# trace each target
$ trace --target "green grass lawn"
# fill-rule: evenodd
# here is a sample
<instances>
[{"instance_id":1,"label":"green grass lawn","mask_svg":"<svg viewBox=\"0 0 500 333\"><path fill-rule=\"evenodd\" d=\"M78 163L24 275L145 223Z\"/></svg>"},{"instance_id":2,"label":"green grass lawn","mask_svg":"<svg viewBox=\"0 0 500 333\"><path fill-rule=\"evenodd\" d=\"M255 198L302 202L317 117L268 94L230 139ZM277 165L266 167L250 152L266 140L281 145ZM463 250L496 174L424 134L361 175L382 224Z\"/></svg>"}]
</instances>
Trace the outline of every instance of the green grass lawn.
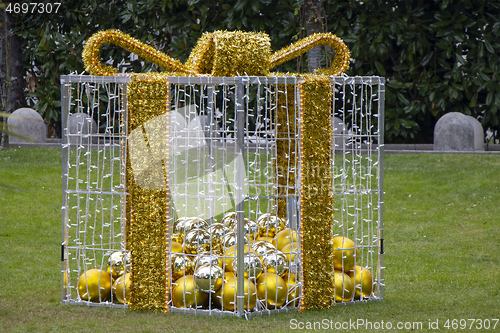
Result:
<instances>
[{"instance_id":1,"label":"green grass lawn","mask_svg":"<svg viewBox=\"0 0 500 333\"><path fill-rule=\"evenodd\" d=\"M0 151L0 331L13 332L202 332L265 332L310 331L337 331L335 325L348 325L344 331L386 331L389 323L395 331L399 322L418 331L438 331L429 329L430 323L439 325L440 332L453 331L453 327L478 328L489 324L489 331L500 331L500 258L500 156L475 154L419 154L389 155L385 156L385 204L384 208L385 246L384 260L386 289L384 301L345 306L339 305L327 310L288 313L254 318L250 320L173 314L135 312L127 310L66 305L60 304L61 184L61 150L40 148ZM352 324L361 324L354 330ZM309 322L311 329L306 329Z\"/></svg>"}]
</instances>

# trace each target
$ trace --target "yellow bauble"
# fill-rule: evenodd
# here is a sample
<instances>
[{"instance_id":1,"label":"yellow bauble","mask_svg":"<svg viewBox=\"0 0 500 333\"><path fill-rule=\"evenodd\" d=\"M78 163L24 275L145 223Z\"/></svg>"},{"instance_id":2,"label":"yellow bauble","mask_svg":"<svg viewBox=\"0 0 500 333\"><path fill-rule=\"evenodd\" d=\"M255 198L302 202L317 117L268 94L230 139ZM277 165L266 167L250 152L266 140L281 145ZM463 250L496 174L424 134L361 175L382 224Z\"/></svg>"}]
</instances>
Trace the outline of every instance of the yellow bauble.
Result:
<instances>
[{"instance_id":1,"label":"yellow bauble","mask_svg":"<svg viewBox=\"0 0 500 333\"><path fill-rule=\"evenodd\" d=\"M236 308L237 282L237 276L227 281L224 285L222 289L221 295L222 301L222 310L234 311ZM245 278L244 281L244 310L252 310L256 305L257 299L256 288L254 283Z\"/></svg>"},{"instance_id":2,"label":"yellow bauble","mask_svg":"<svg viewBox=\"0 0 500 333\"><path fill-rule=\"evenodd\" d=\"M201 218L197 217L186 217L178 219L175 223L174 221L173 232L175 234L186 234L190 231L194 229L204 229L208 228L208 222L205 220Z\"/></svg>"},{"instance_id":3,"label":"yellow bauble","mask_svg":"<svg viewBox=\"0 0 500 333\"><path fill-rule=\"evenodd\" d=\"M261 236L255 239L255 243L260 241L264 241L270 243L272 245L274 238L274 237L269 236L265 235L267 236ZM274 248L274 245L273 246Z\"/></svg>"},{"instance_id":4,"label":"yellow bauble","mask_svg":"<svg viewBox=\"0 0 500 333\"><path fill-rule=\"evenodd\" d=\"M223 248L223 243L225 234L231 232L221 223L214 223L207 228L207 232L209 233L211 241L211 250L215 253L222 254Z\"/></svg>"},{"instance_id":5,"label":"yellow bauble","mask_svg":"<svg viewBox=\"0 0 500 333\"><path fill-rule=\"evenodd\" d=\"M172 242L176 242L182 244L184 239L184 234L175 233L177 234L173 234L171 238Z\"/></svg>"},{"instance_id":6,"label":"yellow bauble","mask_svg":"<svg viewBox=\"0 0 500 333\"><path fill-rule=\"evenodd\" d=\"M117 252L112 253L109 258L108 261L108 267L107 272L112 275L113 279L117 279L120 276L124 274L125 262L125 253L120 251L115 251Z\"/></svg>"},{"instance_id":7,"label":"yellow bauble","mask_svg":"<svg viewBox=\"0 0 500 333\"><path fill-rule=\"evenodd\" d=\"M347 302L351 300L353 296L354 292L354 286L353 282L349 276L341 271L337 270L334 270L333 278L334 288L334 302Z\"/></svg>"},{"instance_id":8,"label":"yellow bauble","mask_svg":"<svg viewBox=\"0 0 500 333\"><path fill-rule=\"evenodd\" d=\"M277 274L271 273L264 273L257 280L256 285L257 291L257 295L258 299L265 302L268 309L272 309L281 307L286 302L287 296L287 286L283 278Z\"/></svg>"},{"instance_id":9,"label":"yellow bauble","mask_svg":"<svg viewBox=\"0 0 500 333\"><path fill-rule=\"evenodd\" d=\"M282 248L281 252L286 256L290 263L291 263L295 261L295 256L298 252L297 246L295 243L293 248L291 248L292 244L292 243L288 243Z\"/></svg>"},{"instance_id":10,"label":"yellow bauble","mask_svg":"<svg viewBox=\"0 0 500 333\"><path fill-rule=\"evenodd\" d=\"M222 289L224 288L219 288L217 292L212 296L212 300L214 307L218 308L220 309L222 305ZM224 272L223 281L223 286L231 279L235 277L235 274L231 272Z\"/></svg>"},{"instance_id":11,"label":"yellow bauble","mask_svg":"<svg viewBox=\"0 0 500 333\"><path fill-rule=\"evenodd\" d=\"M222 286L222 282L224 273L221 267L219 267L217 263L209 265L202 265L196 268L194 272L194 278L196 289L201 291L205 293L214 293L219 290Z\"/></svg>"},{"instance_id":12,"label":"yellow bauble","mask_svg":"<svg viewBox=\"0 0 500 333\"><path fill-rule=\"evenodd\" d=\"M205 251L210 250L210 244L211 242L209 233L202 229L191 229L185 236L183 245L184 247L184 252L190 254L194 254Z\"/></svg>"},{"instance_id":13,"label":"yellow bauble","mask_svg":"<svg viewBox=\"0 0 500 333\"><path fill-rule=\"evenodd\" d=\"M222 269L222 258L209 252L205 252L198 254L199 255L194 258L194 268L196 269L201 266L206 265L216 265L221 267Z\"/></svg>"},{"instance_id":14,"label":"yellow bauble","mask_svg":"<svg viewBox=\"0 0 500 333\"><path fill-rule=\"evenodd\" d=\"M284 229L284 223L282 219L273 214L266 213L260 216L257 220L257 224L259 228L259 232L260 236L268 236L273 237L282 230Z\"/></svg>"},{"instance_id":15,"label":"yellow bauble","mask_svg":"<svg viewBox=\"0 0 500 333\"><path fill-rule=\"evenodd\" d=\"M298 232L295 230L288 228L281 231L277 234L275 239L273 240L273 244L276 248L277 250L282 251L283 247L291 242L295 249L298 245Z\"/></svg>"},{"instance_id":16,"label":"yellow bauble","mask_svg":"<svg viewBox=\"0 0 500 333\"><path fill-rule=\"evenodd\" d=\"M83 300L94 302L100 302L108 300L111 298L112 279L110 274L105 271L98 269L92 269L85 272L79 277L78 284L78 291L79 297Z\"/></svg>"},{"instance_id":17,"label":"yellow bauble","mask_svg":"<svg viewBox=\"0 0 500 333\"><path fill-rule=\"evenodd\" d=\"M187 275L175 281L173 284L172 301L174 306L180 308L202 308L208 306L208 294L197 290L195 290L194 277L193 275Z\"/></svg>"},{"instance_id":18,"label":"yellow bauble","mask_svg":"<svg viewBox=\"0 0 500 333\"><path fill-rule=\"evenodd\" d=\"M233 272L232 271L232 261L236 258L237 252L237 245L235 244L225 249L224 254L224 258L223 267L225 271ZM244 248L244 253L249 252L251 252L251 248L247 245L245 243Z\"/></svg>"},{"instance_id":19,"label":"yellow bauble","mask_svg":"<svg viewBox=\"0 0 500 333\"><path fill-rule=\"evenodd\" d=\"M183 252L183 248L182 244L175 241L174 240L171 244L171 252L174 253L181 253Z\"/></svg>"},{"instance_id":20,"label":"yellow bauble","mask_svg":"<svg viewBox=\"0 0 500 333\"><path fill-rule=\"evenodd\" d=\"M113 292L116 300L121 304L129 304L130 302L130 288L131 282L130 273L126 273L126 274L121 276L114 282L113 287Z\"/></svg>"},{"instance_id":21,"label":"yellow bauble","mask_svg":"<svg viewBox=\"0 0 500 333\"><path fill-rule=\"evenodd\" d=\"M289 273L282 278L285 282L287 286L287 297L286 304L289 306L297 306L299 302L299 295L298 282L297 282L295 274L291 273Z\"/></svg>"},{"instance_id":22,"label":"yellow bauble","mask_svg":"<svg viewBox=\"0 0 500 333\"><path fill-rule=\"evenodd\" d=\"M355 261L356 246L354 242L350 239L346 237L341 236L337 236L332 239L334 269L347 273L354 269Z\"/></svg>"},{"instance_id":23,"label":"yellow bauble","mask_svg":"<svg viewBox=\"0 0 500 333\"><path fill-rule=\"evenodd\" d=\"M171 275L173 280L178 279L185 275L189 275L193 273L194 268L194 264L192 259L190 256L178 253L176 253L171 255Z\"/></svg>"},{"instance_id":24,"label":"yellow bauble","mask_svg":"<svg viewBox=\"0 0 500 333\"><path fill-rule=\"evenodd\" d=\"M288 258L280 251L276 251L274 252L270 252L265 255L263 259L263 267L265 272L271 273L275 273L280 276L284 275L288 272L289 266Z\"/></svg>"},{"instance_id":25,"label":"yellow bauble","mask_svg":"<svg viewBox=\"0 0 500 333\"><path fill-rule=\"evenodd\" d=\"M223 242L223 246L224 248L228 248L236 244L237 242L237 236L236 232L230 232L224 236ZM243 239L245 244L248 244L249 240L247 237L244 237Z\"/></svg>"},{"instance_id":26,"label":"yellow bauble","mask_svg":"<svg viewBox=\"0 0 500 333\"><path fill-rule=\"evenodd\" d=\"M348 274L351 279L354 283L355 287L355 296L354 294L355 299L360 299L361 296L366 297L370 297L373 287L374 280L372 274L370 270L362 266L356 265L354 271L349 272Z\"/></svg>"},{"instance_id":27,"label":"yellow bauble","mask_svg":"<svg viewBox=\"0 0 500 333\"><path fill-rule=\"evenodd\" d=\"M257 279L261 274L263 269L261 260L258 256L251 252L245 252L243 259L243 267L244 277L250 279ZM237 274L238 267L236 258L232 262L232 271Z\"/></svg>"}]
</instances>

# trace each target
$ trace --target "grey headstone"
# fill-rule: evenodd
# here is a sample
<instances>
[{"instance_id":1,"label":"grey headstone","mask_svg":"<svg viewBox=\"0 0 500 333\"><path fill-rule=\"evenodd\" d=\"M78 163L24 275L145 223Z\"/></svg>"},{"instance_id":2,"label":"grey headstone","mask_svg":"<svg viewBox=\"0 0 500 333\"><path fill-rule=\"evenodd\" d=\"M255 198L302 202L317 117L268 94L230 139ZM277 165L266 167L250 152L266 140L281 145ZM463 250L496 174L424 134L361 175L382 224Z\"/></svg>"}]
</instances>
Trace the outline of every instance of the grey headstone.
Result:
<instances>
[{"instance_id":1,"label":"grey headstone","mask_svg":"<svg viewBox=\"0 0 500 333\"><path fill-rule=\"evenodd\" d=\"M456 112L450 112L441 117L436 124L434 130L434 150L443 151L467 151L484 150L484 134L482 126L475 118Z\"/></svg>"},{"instance_id":2,"label":"grey headstone","mask_svg":"<svg viewBox=\"0 0 500 333\"><path fill-rule=\"evenodd\" d=\"M70 145L85 145L91 143L97 144L97 137L93 136L93 134L97 134L98 130L96 122L86 113L75 113L69 115L68 120L68 131L70 135L69 140Z\"/></svg>"},{"instance_id":3,"label":"grey headstone","mask_svg":"<svg viewBox=\"0 0 500 333\"><path fill-rule=\"evenodd\" d=\"M20 108L12 113L12 117L9 117L7 122L9 127L9 131L11 131L26 137L31 138L34 142L39 143L45 142L47 135L47 127L43 119L38 112L30 108ZM9 142L13 144L22 143L31 143L31 142L10 134L9 138Z\"/></svg>"}]
</instances>

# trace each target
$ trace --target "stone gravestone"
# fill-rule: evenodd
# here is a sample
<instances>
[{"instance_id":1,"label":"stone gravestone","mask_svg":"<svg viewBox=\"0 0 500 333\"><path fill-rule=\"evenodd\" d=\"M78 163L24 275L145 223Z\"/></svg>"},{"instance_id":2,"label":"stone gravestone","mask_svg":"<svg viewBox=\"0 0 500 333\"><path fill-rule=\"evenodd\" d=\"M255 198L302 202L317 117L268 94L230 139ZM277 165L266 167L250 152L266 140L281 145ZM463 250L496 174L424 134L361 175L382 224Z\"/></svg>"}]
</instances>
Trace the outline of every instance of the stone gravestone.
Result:
<instances>
[{"instance_id":1,"label":"stone gravestone","mask_svg":"<svg viewBox=\"0 0 500 333\"><path fill-rule=\"evenodd\" d=\"M86 113L75 113L69 115L68 119L69 141L70 145L86 145L90 143L97 144L97 138L91 134L97 134L98 130L96 122Z\"/></svg>"},{"instance_id":2,"label":"stone gravestone","mask_svg":"<svg viewBox=\"0 0 500 333\"><path fill-rule=\"evenodd\" d=\"M434 150L441 151L484 151L484 134L482 126L477 119L457 112L450 112L441 117L436 124L434 130Z\"/></svg>"},{"instance_id":3,"label":"stone gravestone","mask_svg":"<svg viewBox=\"0 0 500 333\"><path fill-rule=\"evenodd\" d=\"M47 127L43 119L38 112L30 108L20 108L13 112L11 117L8 118L7 123L10 131L29 138L33 140L33 142L40 143L44 143L47 136ZM14 135L9 135L9 141L11 144L32 143L31 141L28 141Z\"/></svg>"}]
</instances>

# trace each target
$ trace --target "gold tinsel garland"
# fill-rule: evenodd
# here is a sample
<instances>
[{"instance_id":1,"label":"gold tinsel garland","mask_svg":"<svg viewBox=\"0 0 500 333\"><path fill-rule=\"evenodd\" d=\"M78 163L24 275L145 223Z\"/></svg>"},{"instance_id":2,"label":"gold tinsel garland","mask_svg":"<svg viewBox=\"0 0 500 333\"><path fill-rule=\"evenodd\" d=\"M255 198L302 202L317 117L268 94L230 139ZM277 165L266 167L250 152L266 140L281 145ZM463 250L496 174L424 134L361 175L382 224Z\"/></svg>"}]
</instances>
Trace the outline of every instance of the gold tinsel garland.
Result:
<instances>
[{"instance_id":1,"label":"gold tinsel garland","mask_svg":"<svg viewBox=\"0 0 500 333\"><path fill-rule=\"evenodd\" d=\"M332 90L329 77L320 76L306 76L300 86L300 97L301 105L300 110L301 184L301 219L302 223L301 242L303 285L303 292L301 300L301 309L320 308L327 308L332 305L333 285L331 277L334 268L331 243L332 237L333 209L333 195L331 191L332 178L331 159L331 116Z\"/></svg>"},{"instance_id":2,"label":"gold tinsel garland","mask_svg":"<svg viewBox=\"0 0 500 333\"><path fill-rule=\"evenodd\" d=\"M303 290L300 309L330 307L332 303L333 287L331 276L333 270L332 251L330 243L333 218L333 197L331 193L330 140L331 82L326 76L302 76L303 81L300 85L301 155L301 214L302 218L301 257L303 276ZM269 37L264 33L252 33L219 31L204 34L199 40L185 65L118 30L109 30L95 34L85 44L83 58L86 70L95 75L116 75L117 70L102 63L99 54L101 46L106 43L113 43L126 49L176 75L201 75L223 76L254 75L269 76L272 68L296 57L319 45L327 45L335 50L335 57L331 67L317 72L328 75L340 75L348 68L350 52L341 39L331 34L314 34L278 51L271 55ZM130 194L127 208L129 248L132 254L132 280L131 309L167 310L169 280L167 251L169 247L168 224L168 187L159 190L143 189L134 184L130 161L127 161L127 187ZM129 132L154 117L167 112L169 107L167 76L150 73L132 78L128 88ZM278 96L278 105L295 108L295 88L282 85L278 88L288 92ZM277 168L287 173L285 178L295 179L296 175L289 172L288 163L295 163L297 156L292 154L287 156L278 156ZM277 121L291 121L289 130L296 134L295 119L289 119L295 111L287 109L278 113ZM291 142L283 142L278 145L279 155L291 150ZM285 200L278 201L278 214L284 215ZM278 179L278 186L285 185L282 180ZM286 189L283 194L288 194L292 190ZM168 163L163 166L168 171Z\"/></svg>"},{"instance_id":3,"label":"gold tinsel garland","mask_svg":"<svg viewBox=\"0 0 500 333\"><path fill-rule=\"evenodd\" d=\"M166 311L169 297L168 290L170 276L167 269L169 242L168 218L169 210L169 196L168 185L163 188L153 188L159 185L148 188L139 187L136 183L128 151L126 175L128 196L126 209L127 213L127 229L128 248L131 252L131 292L130 309L138 310ZM138 129L148 121L168 112L169 108L169 86L164 75L155 74L133 76L127 88L128 108L128 132ZM135 158L147 161L151 151L147 150L134 152ZM165 176L169 166L166 152L163 166ZM150 142L145 135L146 145L154 151L154 142ZM163 134L167 141L168 128L161 128Z\"/></svg>"}]
</instances>

